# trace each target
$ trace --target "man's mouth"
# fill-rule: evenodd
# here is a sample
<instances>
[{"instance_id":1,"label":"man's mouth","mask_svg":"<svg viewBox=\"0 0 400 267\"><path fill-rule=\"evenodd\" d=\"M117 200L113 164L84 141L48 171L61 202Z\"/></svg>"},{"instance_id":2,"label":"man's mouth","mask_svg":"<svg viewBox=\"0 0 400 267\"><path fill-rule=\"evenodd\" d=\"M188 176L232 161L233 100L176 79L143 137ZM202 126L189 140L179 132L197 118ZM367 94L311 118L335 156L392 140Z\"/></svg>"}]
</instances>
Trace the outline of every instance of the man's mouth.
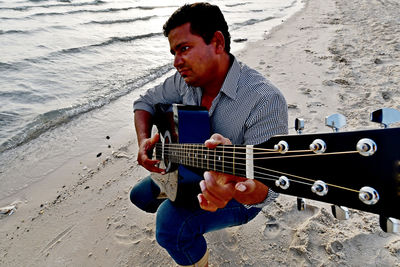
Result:
<instances>
[{"instance_id":1,"label":"man's mouth","mask_svg":"<svg viewBox=\"0 0 400 267\"><path fill-rule=\"evenodd\" d=\"M178 71L183 78L187 77L188 75L189 70L187 69L182 69L178 70Z\"/></svg>"}]
</instances>

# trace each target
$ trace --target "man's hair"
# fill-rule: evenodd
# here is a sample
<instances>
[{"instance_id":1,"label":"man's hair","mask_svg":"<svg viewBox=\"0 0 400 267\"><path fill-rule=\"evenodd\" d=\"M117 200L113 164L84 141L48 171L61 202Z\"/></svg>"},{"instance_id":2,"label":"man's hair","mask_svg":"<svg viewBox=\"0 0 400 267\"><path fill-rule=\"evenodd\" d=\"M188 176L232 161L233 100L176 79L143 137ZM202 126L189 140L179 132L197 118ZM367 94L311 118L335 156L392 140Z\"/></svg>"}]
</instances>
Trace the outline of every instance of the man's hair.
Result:
<instances>
[{"instance_id":1,"label":"man's hair","mask_svg":"<svg viewBox=\"0 0 400 267\"><path fill-rule=\"evenodd\" d=\"M168 37L170 31L184 24L189 22L191 26L191 33L201 36L206 44L210 44L211 40L214 35L215 31L221 31L224 37L225 41L225 50L228 54L230 51L230 35L228 30L228 26L220 9L218 6L209 4L210 3L199 2L201 3L186 4L175 11L164 25L163 30L165 37Z\"/></svg>"}]
</instances>

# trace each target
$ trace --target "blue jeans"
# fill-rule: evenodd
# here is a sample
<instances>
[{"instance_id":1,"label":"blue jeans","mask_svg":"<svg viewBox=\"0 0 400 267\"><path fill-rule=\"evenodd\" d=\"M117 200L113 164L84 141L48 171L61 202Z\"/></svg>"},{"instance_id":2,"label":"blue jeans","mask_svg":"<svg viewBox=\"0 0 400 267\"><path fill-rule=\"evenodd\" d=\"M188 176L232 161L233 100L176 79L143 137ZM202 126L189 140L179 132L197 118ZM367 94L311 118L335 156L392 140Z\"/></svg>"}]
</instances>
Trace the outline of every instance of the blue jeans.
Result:
<instances>
[{"instance_id":1,"label":"blue jeans","mask_svg":"<svg viewBox=\"0 0 400 267\"><path fill-rule=\"evenodd\" d=\"M195 263L201 259L205 253L207 248L206 241L203 234L208 232L246 223L252 219L262 210L258 208L253 208L247 209L241 204L234 200L230 201L225 208L219 209L215 212L204 211L199 207L187 207L179 206L169 200L161 200L156 198L160 192L159 187L154 183L150 177L147 177L135 185L131 192L130 196L131 202L144 211L153 213L157 211L156 222L156 237L157 241L162 247L166 249L175 262L180 265L190 265Z\"/></svg>"}]
</instances>

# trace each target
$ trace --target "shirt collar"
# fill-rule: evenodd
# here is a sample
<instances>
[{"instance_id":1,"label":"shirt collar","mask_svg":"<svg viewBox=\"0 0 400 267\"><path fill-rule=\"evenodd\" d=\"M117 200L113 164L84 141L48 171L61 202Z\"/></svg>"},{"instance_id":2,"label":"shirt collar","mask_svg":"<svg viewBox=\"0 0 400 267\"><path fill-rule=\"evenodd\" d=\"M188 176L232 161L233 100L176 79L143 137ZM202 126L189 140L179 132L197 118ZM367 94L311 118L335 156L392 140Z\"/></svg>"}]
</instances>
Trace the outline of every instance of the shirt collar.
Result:
<instances>
[{"instance_id":1,"label":"shirt collar","mask_svg":"<svg viewBox=\"0 0 400 267\"><path fill-rule=\"evenodd\" d=\"M237 94L237 90L239 78L240 77L241 67L239 63L233 55L233 62L228 72L224 82L220 91L222 92L229 97L233 99L235 99Z\"/></svg>"}]
</instances>

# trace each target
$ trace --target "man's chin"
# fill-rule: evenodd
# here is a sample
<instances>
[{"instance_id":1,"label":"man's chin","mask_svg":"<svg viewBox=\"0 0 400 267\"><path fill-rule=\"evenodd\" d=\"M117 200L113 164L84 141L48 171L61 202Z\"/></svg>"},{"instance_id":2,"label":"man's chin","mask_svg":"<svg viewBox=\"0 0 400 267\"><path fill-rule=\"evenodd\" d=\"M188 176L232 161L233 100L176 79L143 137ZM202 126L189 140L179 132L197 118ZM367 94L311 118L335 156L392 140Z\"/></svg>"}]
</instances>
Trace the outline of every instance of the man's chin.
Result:
<instances>
[{"instance_id":1,"label":"man's chin","mask_svg":"<svg viewBox=\"0 0 400 267\"><path fill-rule=\"evenodd\" d=\"M196 87L197 86L195 81L191 79L188 77L183 77L183 78L187 85Z\"/></svg>"}]
</instances>

